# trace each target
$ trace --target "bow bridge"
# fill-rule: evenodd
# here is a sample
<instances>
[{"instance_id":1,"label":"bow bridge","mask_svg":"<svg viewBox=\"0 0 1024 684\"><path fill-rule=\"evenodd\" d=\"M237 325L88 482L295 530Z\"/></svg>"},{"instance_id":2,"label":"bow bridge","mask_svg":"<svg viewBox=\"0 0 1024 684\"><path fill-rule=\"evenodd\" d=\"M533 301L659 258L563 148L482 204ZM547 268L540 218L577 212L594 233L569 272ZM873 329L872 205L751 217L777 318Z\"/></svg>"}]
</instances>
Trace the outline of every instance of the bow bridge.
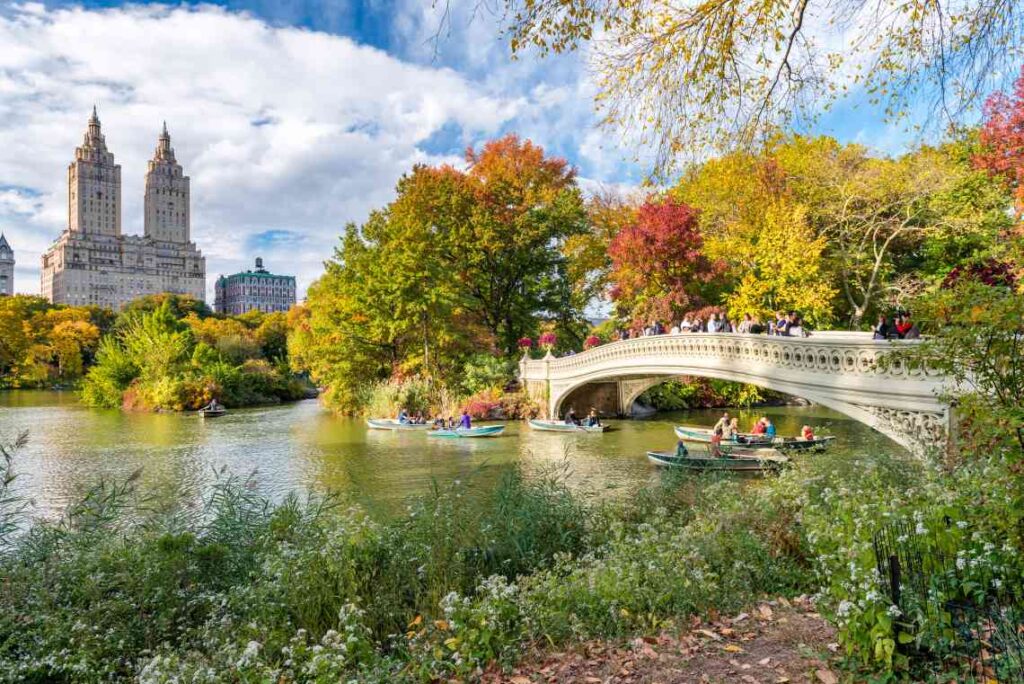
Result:
<instances>
[{"instance_id":1,"label":"bow bridge","mask_svg":"<svg viewBox=\"0 0 1024 684\"><path fill-rule=\"evenodd\" d=\"M695 376L747 383L801 398L835 410L872 427L913 451L945 444L952 409L938 397L948 384L944 375L930 368L911 368L899 362L878 363L887 353L918 342L873 340L869 333L817 332L807 338L772 337L763 335L698 333L653 336L614 342L571 356L520 360L520 378L529 395L544 406L549 417L557 416L574 401L599 395L604 401L579 401L582 409L599 402L619 415L629 415L635 400L647 389L677 376Z\"/></svg>"}]
</instances>

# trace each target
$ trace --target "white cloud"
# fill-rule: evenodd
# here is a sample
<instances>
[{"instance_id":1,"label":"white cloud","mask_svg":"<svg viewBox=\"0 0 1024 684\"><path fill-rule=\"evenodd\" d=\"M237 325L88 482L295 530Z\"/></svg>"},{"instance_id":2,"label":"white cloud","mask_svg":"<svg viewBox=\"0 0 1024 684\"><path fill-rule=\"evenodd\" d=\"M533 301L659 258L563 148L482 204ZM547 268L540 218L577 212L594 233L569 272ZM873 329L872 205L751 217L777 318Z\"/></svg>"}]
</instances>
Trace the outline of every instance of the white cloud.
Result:
<instances>
[{"instance_id":1,"label":"white cloud","mask_svg":"<svg viewBox=\"0 0 1024 684\"><path fill-rule=\"evenodd\" d=\"M416 162L438 162L418 147L444 126L456 125L469 139L479 140L511 127L529 106L563 115L564 98L542 88L534 98L508 97L451 69L411 64L342 37L295 28L274 28L251 16L205 6L193 9L152 6L101 10L59 9L20 5L0 13L0 225L17 252L19 292L38 292L38 256L66 225L66 168L82 135L92 103L97 103L108 145L122 168L124 233L142 233L143 175L163 119L167 120L177 156L192 179L193 238L207 257L209 287L217 274L247 267L255 255L254 236L277 230L259 251L272 271L297 274L302 290L319 274L345 222L362 220L370 209L389 201L396 179Z\"/></svg>"}]
</instances>

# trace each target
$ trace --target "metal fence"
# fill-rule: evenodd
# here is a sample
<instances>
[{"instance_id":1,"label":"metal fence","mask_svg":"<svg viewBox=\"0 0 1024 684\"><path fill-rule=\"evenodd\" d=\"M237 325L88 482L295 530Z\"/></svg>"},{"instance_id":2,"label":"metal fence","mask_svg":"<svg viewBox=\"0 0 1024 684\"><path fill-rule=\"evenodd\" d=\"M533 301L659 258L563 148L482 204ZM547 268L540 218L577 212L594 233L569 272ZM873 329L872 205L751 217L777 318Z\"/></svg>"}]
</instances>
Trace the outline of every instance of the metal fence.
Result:
<instances>
[{"instance_id":1,"label":"metal fence","mask_svg":"<svg viewBox=\"0 0 1024 684\"><path fill-rule=\"evenodd\" d=\"M916 634L919 630L912 617L923 612L941 617L948 625L932 643L897 644L898 651L907 658L915 669L958 675L957 681L1024 683L1024 605L1017 594L1009 588L998 594L991 592L967 597L955 557L939 552L926 535L917 534L914 525L907 521L898 521L885 526L873 536L874 553L882 591L905 617L894 625L894 629Z\"/></svg>"}]
</instances>

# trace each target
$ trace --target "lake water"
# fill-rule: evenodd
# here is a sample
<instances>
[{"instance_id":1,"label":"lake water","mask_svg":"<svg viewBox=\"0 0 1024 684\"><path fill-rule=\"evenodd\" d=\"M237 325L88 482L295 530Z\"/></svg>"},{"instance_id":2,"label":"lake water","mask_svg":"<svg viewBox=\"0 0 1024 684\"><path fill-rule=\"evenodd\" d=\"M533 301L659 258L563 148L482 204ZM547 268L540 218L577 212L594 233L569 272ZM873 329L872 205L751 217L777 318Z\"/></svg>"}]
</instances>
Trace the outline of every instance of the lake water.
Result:
<instances>
[{"instance_id":1,"label":"lake water","mask_svg":"<svg viewBox=\"0 0 1024 684\"><path fill-rule=\"evenodd\" d=\"M221 471L239 476L253 475L254 486L276 500L290 491L334 491L374 511L392 511L408 497L428 490L435 483L472 479L485 486L507 468L519 465L530 474L567 464L571 484L611 496L660 477L644 456L647 449L672 449L675 443L672 426L680 423L712 425L722 413L719 409L660 414L653 419L611 421L615 429L602 435L534 432L524 423L510 422L502 437L471 440L428 439L424 434L367 430L362 420L334 417L314 400L279 406L232 411L226 417L205 421L193 415L127 413L83 407L72 392L0 391L0 440L11 441L20 431L29 431L29 444L16 459L16 489L34 500L37 514L52 516L101 478L123 478L141 467L140 491L158 503L190 504L200 501L205 490ZM871 454L903 452L902 448L876 432L829 409L813 406L787 406L734 411L745 430L757 415L770 415L780 434L797 434L802 424L812 424L819 435L837 435L839 444L821 457L852 451Z\"/></svg>"}]
</instances>

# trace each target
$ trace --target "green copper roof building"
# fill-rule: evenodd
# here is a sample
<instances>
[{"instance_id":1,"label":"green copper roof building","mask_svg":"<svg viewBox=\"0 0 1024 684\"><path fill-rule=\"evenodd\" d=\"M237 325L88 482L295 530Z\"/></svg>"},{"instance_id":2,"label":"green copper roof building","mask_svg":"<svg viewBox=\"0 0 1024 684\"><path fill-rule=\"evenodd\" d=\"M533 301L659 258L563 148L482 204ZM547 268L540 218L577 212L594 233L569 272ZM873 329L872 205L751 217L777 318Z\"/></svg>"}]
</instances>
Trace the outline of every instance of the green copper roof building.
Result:
<instances>
[{"instance_id":1,"label":"green copper roof building","mask_svg":"<svg viewBox=\"0 0 1024 684\"><path fill-rule=\"evenodd\" d=\"M294 276L276 275L264 270L262 258L257 257L255 261L255 269L226 276L221 275L215 283L215 311L219 313L237 315L256 310L267 313L288 311L296 302L296 281Z\"/></svg>"}]
</instances>

